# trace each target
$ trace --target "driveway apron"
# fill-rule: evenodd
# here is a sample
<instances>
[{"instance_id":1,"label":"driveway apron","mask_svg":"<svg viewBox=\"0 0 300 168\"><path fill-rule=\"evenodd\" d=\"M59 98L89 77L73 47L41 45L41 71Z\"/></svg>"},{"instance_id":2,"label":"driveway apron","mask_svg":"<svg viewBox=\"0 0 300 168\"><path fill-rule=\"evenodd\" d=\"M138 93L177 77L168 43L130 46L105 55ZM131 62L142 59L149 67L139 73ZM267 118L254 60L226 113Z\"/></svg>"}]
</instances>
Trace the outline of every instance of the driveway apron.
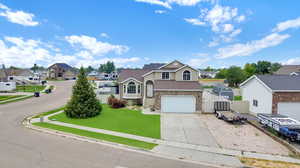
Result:
<instances>
[{"instance_id":1,"label":"driveway apron","mask_svg":"<svg viewBox=\"0 0 300 168\"><path fill-rule=\"evenodd\" d=\"M169 141L181 142L191 144L202 145L214 147L218 147L218 145L215 139L207 128L204 123L200 121L198 114L186 114L164 113L161 117L161 124L162 139Z\"/></svg>"}]
</instances>

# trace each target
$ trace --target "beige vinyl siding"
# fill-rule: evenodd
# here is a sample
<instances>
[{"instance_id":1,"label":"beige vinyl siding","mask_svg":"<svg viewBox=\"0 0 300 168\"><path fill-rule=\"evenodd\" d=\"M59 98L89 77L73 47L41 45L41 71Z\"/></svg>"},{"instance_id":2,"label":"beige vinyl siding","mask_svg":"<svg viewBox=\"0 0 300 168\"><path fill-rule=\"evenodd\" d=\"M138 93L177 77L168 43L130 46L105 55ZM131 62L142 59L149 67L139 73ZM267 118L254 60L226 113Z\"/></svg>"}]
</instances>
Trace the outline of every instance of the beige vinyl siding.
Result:
<instances>
[{"instance_id":1,"label":"beige vinyl siding","mask_svg":"<svg viewBox=\"0 0 300 168\"><path fill-rule=\"evenodd\" d=\"M184 71L187 70L191 72L191 80L189 81L198 81L199 79L199 72L189 67L184 67L186 68L183 68L176 72L175 76L175 80L177 81L181 81L183 80L183 76L182 76Z\"/></svg>"}]
</instances>

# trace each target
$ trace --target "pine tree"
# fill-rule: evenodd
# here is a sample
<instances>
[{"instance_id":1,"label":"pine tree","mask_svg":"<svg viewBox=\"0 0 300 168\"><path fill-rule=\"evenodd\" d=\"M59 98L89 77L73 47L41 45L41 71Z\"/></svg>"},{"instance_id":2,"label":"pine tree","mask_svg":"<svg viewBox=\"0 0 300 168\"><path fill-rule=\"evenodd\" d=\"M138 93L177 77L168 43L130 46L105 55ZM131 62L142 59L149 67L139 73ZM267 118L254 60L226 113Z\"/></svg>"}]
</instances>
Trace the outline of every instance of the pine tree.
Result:
<instances>
[{"instance_id":1,"label":"pine tree","mask_svg":"<svg viewBox=\"0 0 300 168\"><path fill-rule=\"evenodd\" d=\"M78 79L73 87L73 91L71 99L66 106L65 111L67 116L71 118L87 118L96 116L100 114L102 109L101 105L99 100L97 100L96 95L92 86L87 80L85 71L83 67L81 67L79 71Z\"/></svg>"}]
</instances>

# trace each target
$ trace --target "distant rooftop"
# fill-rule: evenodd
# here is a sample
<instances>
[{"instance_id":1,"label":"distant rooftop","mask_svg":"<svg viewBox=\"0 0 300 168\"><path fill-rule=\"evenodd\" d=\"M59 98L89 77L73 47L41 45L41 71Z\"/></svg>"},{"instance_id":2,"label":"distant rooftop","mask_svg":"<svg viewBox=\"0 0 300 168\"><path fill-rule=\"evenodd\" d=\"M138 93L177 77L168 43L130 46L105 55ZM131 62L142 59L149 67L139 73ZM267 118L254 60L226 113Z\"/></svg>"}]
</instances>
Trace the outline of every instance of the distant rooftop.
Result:
<instances>
[{"instance_id":1,"label":"distant rooftop","mask_svg":"<svg viewBox=\"0 0 300 168\"><path fill-rule=\"evenodd\" d=\"M149 64L145 64L143 67L143 69L151 69L152 70L157 69L163 66L164 65L166 64L162 63L151 63Z\"/></svg>"},{"instance_id":2,"label":"distant rooftop","mask_svg":"<svg viewBox=\"0 0 300 168\"><path fill-rule=\"evenodd\" d=\"M300 65L284 65L274 74L288 75L293 72L299 73L300 75Z\"/></svg>"}]
</instances>

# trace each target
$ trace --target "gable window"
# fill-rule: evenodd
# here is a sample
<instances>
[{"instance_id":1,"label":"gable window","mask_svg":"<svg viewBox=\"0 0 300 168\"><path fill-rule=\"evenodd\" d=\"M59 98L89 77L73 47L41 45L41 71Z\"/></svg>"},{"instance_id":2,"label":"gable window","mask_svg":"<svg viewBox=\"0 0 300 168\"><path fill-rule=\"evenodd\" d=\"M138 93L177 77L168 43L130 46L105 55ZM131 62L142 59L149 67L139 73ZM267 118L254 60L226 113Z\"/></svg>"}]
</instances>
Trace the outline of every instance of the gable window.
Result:
<instances>
[{"instance_id":1,"label":"gable window","mask_svg":"<svg viewBox=\"0 0 300 168\"><path fill-rule=\"evenodd\" d=\"M183 72L183 80L191 80L191 75L190 71L187 70Z\"/></svg>"},{"instance_id":2,"label":"gable window","mask_svg":"<svg viewBox=\"0 0 300 168\"><path fill-rule=\"evenodd\" d=\"M162 79L169 79L169 72L162 72Z\"/></svg>"},{"instance_id":3,"label":"gable window","mask_svg":"<svg viewBox=\"0 0 300 168\"><path fill-rule=\"evenodd\" d=\"M130 94L135 94L136 92L136 86L134 82L130 82L127 86L127 93Z\"/></svg>"},{"instance_id":4,"label":"gable window","mask_svg":"<svg viewBox=\"0 0 300 168\"><path fill-rule=\"evenodd\" d=\"M258 101L254 99L253 102L253 106L257 107L258 105Z\"/></svg>"}]
</instances>

